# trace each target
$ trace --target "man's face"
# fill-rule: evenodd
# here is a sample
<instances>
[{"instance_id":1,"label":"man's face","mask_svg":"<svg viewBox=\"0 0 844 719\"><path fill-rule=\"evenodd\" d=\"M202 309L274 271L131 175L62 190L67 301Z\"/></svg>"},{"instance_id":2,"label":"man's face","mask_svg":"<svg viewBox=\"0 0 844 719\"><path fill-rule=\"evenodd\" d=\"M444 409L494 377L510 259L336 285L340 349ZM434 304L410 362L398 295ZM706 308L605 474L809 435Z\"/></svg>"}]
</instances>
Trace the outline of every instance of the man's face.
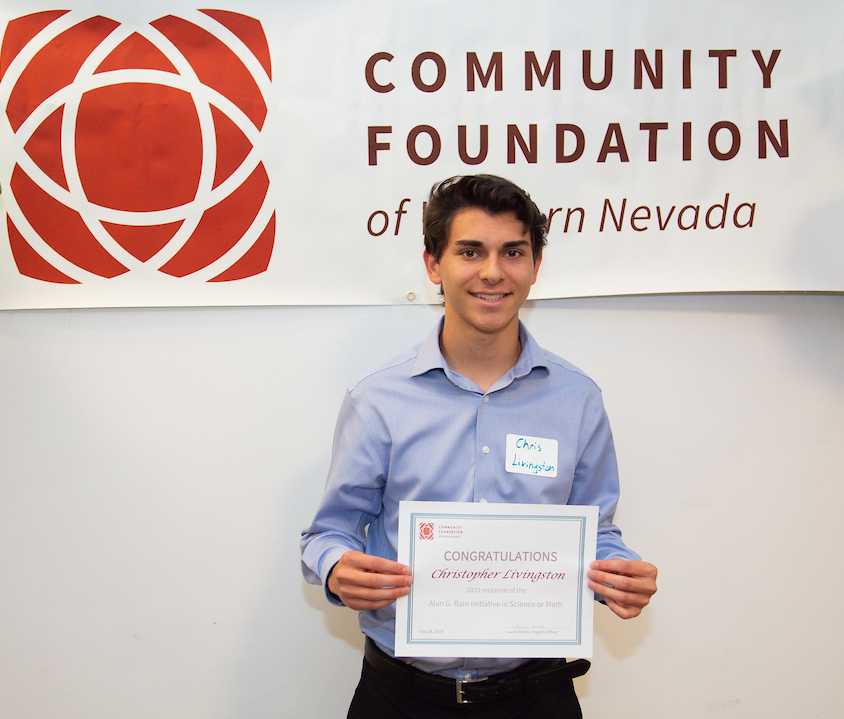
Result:
<instances>
[{"instance_id":1,"label":"man's face","mask_svg":"<svg viewBox=\"0 0 844 719\"><path fill-rule=\"evenodd\" d=\"M463 329L472 329L487 334L499 333L517 321L518 311L536 280L541 259L533 260L530 233L513 212L491 214L482 209L470 207L458 211L452 219L447 245L439 260L425 252L424 259L429 279L436 284L441 284L445 298L446 320Z\"/></svg>"}]
</instances>

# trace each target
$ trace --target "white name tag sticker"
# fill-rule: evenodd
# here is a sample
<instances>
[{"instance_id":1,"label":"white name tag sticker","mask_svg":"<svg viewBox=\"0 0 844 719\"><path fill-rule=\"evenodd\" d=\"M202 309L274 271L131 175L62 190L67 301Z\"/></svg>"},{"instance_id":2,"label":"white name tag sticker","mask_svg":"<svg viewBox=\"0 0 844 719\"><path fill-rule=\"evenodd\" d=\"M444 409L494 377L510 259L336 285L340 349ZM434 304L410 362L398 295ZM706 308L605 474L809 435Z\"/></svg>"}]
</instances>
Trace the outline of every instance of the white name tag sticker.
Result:
<instances>
[{"instance_id":1,"label":"white name tag sticker","mask_svg":"<svg viewBox=\"0 0 844 719\"><path fill-rule=\"evenodd\" d=\"M505 470L512 473L549 477L558 477L558 442L554 439L507 433L506 438L506 451Z\"/></svg>"}]
</instances>

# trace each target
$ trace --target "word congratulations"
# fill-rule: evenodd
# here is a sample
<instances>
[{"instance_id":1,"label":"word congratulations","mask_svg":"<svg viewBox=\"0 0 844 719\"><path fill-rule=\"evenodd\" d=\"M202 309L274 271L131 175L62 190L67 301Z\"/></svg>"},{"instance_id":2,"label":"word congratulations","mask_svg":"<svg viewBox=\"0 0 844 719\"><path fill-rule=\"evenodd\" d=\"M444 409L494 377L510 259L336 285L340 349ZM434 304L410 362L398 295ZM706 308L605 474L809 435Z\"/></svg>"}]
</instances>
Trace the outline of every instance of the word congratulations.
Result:
<instances>
[{"instance_id":1,"label":"word congratulations","mask_svg":"<svg viewBox=\"0 0 844 719\"><path fill-rule=\"evenodd\" d=\"M447 561L498 562L523 562L527 561L540 562L556 562L559 554L555 551L505 551L465 550L446 550L442 557Z\"/></svg>"},{"instance_id":2,"label":"word congratulations","mask_svg":"<svg viewBox=\"0 0 844 719\"><path fill-rule=\"evenodd\" d=\"M460 569L455 570L442 568L432 570L431 579L440 579L459 580L471 582L478 580L525 580L533 583L541 581L562 581L566 579L567 573L563 571L537 570L516 570L512 569L500 570L493 570L486 568L480 570Z\"/></svg>"}]
</instances>

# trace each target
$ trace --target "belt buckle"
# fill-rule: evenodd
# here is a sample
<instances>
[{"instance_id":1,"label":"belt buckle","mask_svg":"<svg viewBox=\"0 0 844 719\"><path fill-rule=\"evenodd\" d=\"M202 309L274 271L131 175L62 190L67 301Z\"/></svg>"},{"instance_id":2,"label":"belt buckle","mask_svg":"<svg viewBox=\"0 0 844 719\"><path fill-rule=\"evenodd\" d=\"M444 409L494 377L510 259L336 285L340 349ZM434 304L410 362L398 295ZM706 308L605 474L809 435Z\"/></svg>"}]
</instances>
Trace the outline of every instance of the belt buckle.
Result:
<instances>
[{"instance_id":1,"label":"belt buckle","mask_svg":"<svg viewBox=\"0 0 844 719\"><path fill-rule=\"evenodd\" d=\"M456 680L456 700L458 704L467 704L472 702L464 697L463 686L464 682L460 680Z\"/></svg>"},{"instance_id":2,"label":"belt buckle","mask_svg":"<svg viewBox=\"0 0 844 719\"><path fill-rule=\"evenodd\" d=\"M476 703L465 697L463 686L466 684L477 684L488 679L488 677L484 677L479 679L466 681L455 680L456 692L456 702L459 704L463 704Z\"/></svg>"}]
</instances>

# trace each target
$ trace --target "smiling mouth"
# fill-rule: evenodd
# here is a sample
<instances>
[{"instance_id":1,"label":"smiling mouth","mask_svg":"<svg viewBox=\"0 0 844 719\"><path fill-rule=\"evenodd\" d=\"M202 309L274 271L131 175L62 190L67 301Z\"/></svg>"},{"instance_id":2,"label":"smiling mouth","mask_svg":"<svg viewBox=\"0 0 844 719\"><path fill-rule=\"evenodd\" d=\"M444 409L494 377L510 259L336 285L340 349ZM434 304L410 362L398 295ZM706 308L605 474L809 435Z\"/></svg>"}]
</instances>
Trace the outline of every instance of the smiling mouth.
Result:
<instances>
[{"instance_id":1,"label":"smiling mouth","mask_svg":"<svg viewBox=\"0 0 844 719\"><path fill-rule=\"evenodd\" d=\"M471 295L485 303L494 305L500 302L505 298L511 295L511 292L497 293L488 293L470 292Z\"/></svg>"}]
</instances>

